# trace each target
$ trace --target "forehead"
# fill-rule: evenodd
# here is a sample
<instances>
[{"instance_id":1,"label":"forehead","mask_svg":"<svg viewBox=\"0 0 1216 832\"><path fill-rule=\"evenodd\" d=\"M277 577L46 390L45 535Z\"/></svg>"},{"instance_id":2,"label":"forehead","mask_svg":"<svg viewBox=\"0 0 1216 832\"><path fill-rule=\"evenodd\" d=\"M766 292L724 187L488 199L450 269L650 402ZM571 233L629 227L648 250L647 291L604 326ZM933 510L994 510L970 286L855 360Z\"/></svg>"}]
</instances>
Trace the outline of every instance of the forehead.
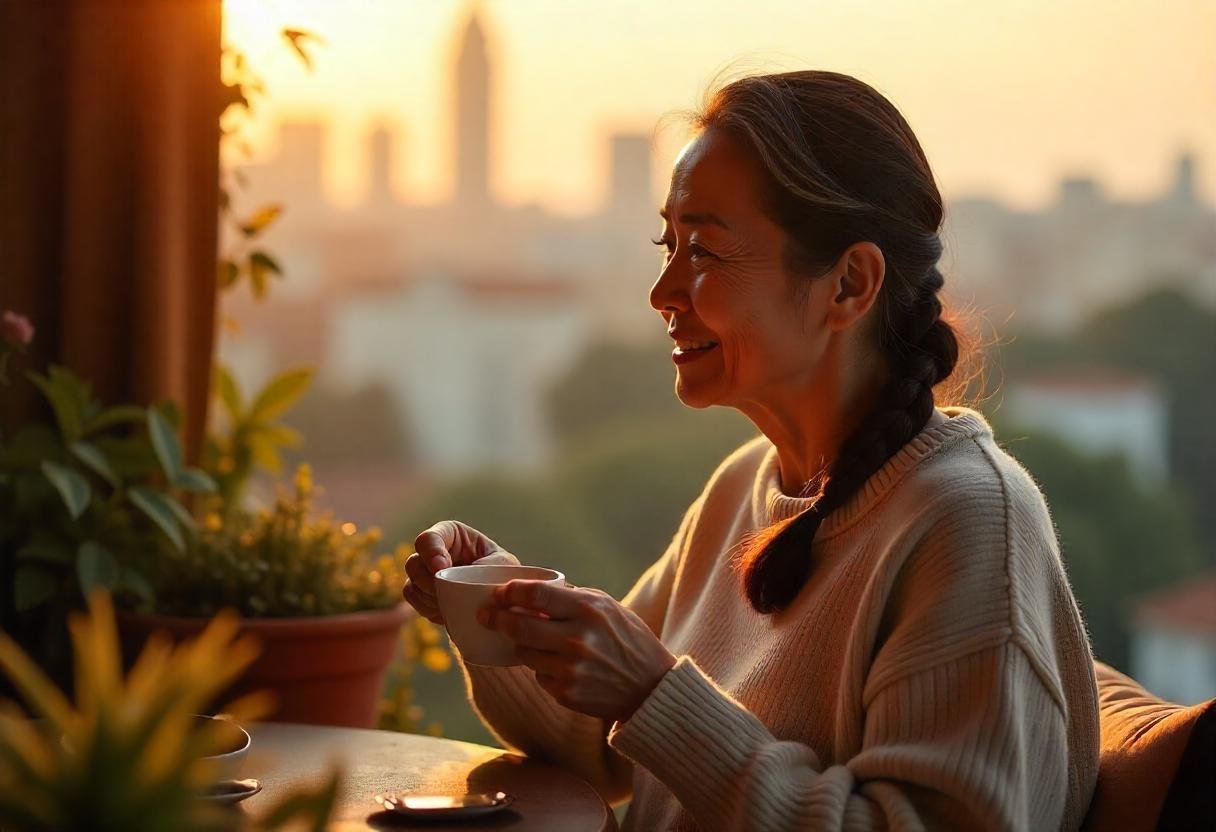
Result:
<instances>
[{"instance_id":1,"label":"forehead","mask_svg":"<svg viewBox=\"0 0 1216 832\"><path fill-rule=\"evenodd\" d=\"M755 162L739 141L726 133L710 129L702 133L690 141L681 151L674 164L665 207L670 217L684 211L711 211L726 219L728 214L735 216L759 211L756 186L759 172Z\"/></svg>"}]
</instances>

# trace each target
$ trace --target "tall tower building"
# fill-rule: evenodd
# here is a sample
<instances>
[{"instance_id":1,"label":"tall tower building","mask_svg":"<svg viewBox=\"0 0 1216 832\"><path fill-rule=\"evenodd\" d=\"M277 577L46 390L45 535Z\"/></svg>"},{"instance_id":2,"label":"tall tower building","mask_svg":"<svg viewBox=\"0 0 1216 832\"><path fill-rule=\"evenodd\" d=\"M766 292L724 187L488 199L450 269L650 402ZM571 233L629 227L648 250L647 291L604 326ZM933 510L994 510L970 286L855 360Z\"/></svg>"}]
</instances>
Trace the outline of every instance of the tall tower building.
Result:
<instances>
[{"instance_id":1,"label":"tall tower building","mask_svg":"<svg viewBox=\"0 0 1216 832\"><path fill-rule=\"evenodd\" d=\"M651 220L655 207L652 203L651 147L649 138L646 134L632 133L619 133L610 136L610 155L609 210L615 214L644 216L647 222Z\"/></svg>"},{"instance_id":2,"label":"tall tower building","mask_svg":"<svg viewBox=\"0 0 1216 832\"><path fill-rule=\"evenodd\" d=\"M488 178L489 159L490 73L485 34L479 16L479 9L474 4L460 41L455 74L455 90L456 200L460 205L471 206L482 205L489 201Z\"/></svg>"},{"instance_id":3,"label":"tall tower building","mask_svg":"<svg viewBox=\"0 0 1216 832\"><path fill-rule=\"evenodd\" d=\"M374 128L368 138L368 173L369 177L367 201L372 204L384 205L396 202L393 190L393 171L395 132L387 125L381 124Z\"/></svg>"},{"instance_id":4,"label":"tall tower building","mask_svg":"<svg viewBox=\"0 0 1216 832\"><path fill-rule=\"evenodd\" d=\"M1187 205L1193 204L1196 200L1195 191L1195 158L1190 152L1184 152L1178 156L1176 163L1174 184L1172 197L1175 202Z\"/></svg>"}]
</instances>

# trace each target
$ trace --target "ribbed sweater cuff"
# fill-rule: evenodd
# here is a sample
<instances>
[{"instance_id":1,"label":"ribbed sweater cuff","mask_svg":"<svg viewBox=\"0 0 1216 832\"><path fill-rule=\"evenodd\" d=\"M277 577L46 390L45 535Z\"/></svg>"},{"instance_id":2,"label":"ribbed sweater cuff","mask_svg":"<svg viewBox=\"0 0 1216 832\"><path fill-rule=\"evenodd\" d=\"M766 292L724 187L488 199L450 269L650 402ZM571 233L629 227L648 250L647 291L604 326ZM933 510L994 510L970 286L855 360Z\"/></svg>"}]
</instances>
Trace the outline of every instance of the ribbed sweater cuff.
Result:
<instances>
[{"instance_id":1,"label":"ribbed sweater cuff","mask_svg":"<svg viewBox=\"0 0 1216 832\"><path fill-rule=\"evenodd\" d=\"M596 757L604 744L605 724L603 720L577 714L561 706L539 686L532 671L525 666L499 667L474 665L463 661L454 649L470 681L475 701L484 717L490 720L489 728L506 744L514 744L527 753L553 759L561 758L563 753Z\"/></svg>"},{"instance_id":2,"label":"ribbed sweater cuff","mask_svg":"<svg viewBox=\"0 0 1216 832\"><path fill-rule=\"evenodd\" d=\"M610 746L646 768L669 788L685 807L704 807L697 815L727 817L737 803L738 776L758 748L775 740L762 722L709 679L690 657L682 655L628 721L614 725L607 738Z\"/></svg>"}]
</instances>

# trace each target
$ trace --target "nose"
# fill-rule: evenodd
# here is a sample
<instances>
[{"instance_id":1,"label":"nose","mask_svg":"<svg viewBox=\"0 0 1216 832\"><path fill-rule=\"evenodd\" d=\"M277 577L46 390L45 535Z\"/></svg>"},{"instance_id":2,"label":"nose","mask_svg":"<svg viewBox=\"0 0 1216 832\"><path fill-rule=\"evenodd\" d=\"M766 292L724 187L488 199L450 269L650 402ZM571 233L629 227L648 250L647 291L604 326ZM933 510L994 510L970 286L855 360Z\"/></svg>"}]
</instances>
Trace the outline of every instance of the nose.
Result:
<instances>
[{"instance_id":1,"label":"nose","mask_svg":"<svg viewBox=\"0 0 1216 832\"><path fill-rule=\"evenodd\" d=\"M688 291L688 276L683 273L687 270L679 266L680 257L672 257L663 268L658 278L652 286L649 295L650 304L655 310L664 315L688 311L692 305Z\"/></svg>"}]
</instances>

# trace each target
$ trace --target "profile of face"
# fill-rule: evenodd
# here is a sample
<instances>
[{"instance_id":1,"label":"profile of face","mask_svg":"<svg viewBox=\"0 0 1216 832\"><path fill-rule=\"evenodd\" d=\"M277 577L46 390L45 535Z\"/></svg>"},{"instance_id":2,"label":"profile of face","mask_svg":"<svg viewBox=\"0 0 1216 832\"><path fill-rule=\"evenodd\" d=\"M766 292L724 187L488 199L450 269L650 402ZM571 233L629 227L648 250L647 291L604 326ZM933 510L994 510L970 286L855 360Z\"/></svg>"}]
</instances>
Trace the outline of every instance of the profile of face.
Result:
<instances>
[{"instance_id":1,"label":"profile of face","mask_svg":"<svg viewBox=\"0 0 1216 832\"><path fill-rule=\"evenodd\" d=\"M785 260L790 236L762 209L762 168L741 143L727 132L710 128L687 144L676 160L664 206L662 235L654 241L664 248L662 271L650 291L650 303L662 316L676 345L671 356L677 368L676 394L684 404L697 409L719 404L748 411L789 395L788 391L813 388L825 366L824 355L840 344L837 336L869 311L882 281L882 255L872 243L851 245L825 275L814 278L790 274Z\"/></svg>"}]
</instances>

